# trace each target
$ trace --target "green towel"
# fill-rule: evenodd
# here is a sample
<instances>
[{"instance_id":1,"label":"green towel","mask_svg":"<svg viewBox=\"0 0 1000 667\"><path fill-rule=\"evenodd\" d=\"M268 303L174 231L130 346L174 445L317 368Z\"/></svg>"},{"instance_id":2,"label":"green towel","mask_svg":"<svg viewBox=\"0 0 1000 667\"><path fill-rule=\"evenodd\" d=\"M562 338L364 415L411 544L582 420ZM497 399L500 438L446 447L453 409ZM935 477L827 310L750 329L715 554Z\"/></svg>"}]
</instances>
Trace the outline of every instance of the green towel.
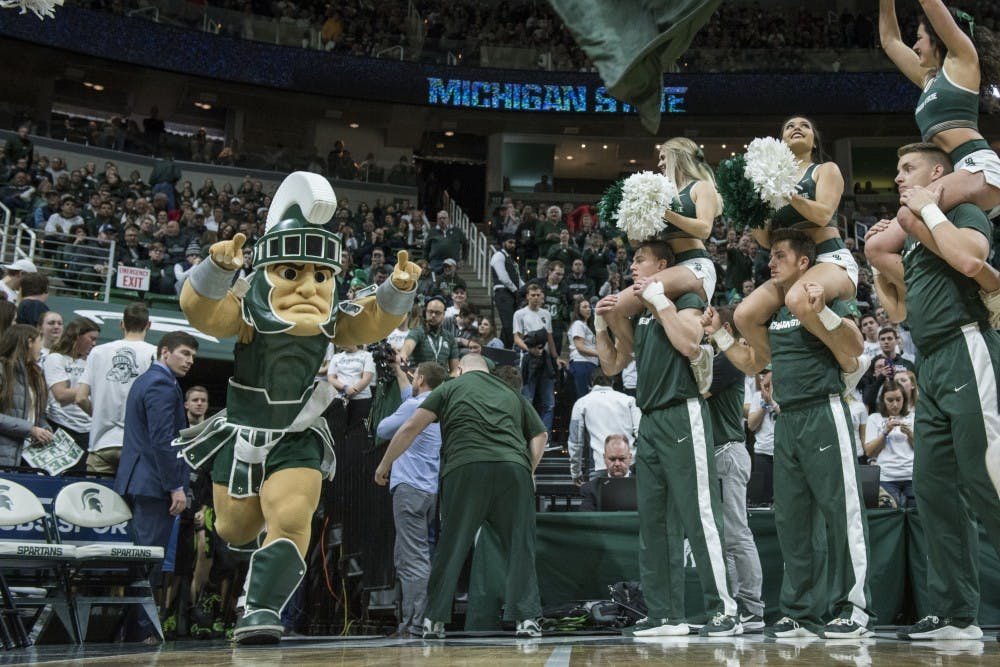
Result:
<instances>
[{"instance_id":1,"label":"green towel","mask_svg":"<svg viewBox=\"0 0 1000 667\"><path fill-rule=\"evenodd\" d=\"M551 4L575 37L578 44L592 60L612 96L636 107L644 127L653 134L659 129L663 71L685 52L699 29L706 23L721 3L721 0L621 0L613 2L602 0L550 0Z\"/></svg>"}]
</instances>

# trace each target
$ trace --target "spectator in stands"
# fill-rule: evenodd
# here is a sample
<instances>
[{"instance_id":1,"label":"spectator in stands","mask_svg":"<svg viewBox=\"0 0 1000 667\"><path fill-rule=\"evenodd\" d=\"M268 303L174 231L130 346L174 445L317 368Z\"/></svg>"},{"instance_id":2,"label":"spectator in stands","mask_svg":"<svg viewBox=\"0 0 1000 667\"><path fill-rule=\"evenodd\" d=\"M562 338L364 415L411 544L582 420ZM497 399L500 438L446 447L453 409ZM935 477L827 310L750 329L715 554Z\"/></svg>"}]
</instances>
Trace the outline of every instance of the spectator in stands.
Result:
<instances>
[{"instance_id":1,"label":"spectator in stands","mask_svg":"<svg viewBox=\"0 0 1000 667\"><path fill-rule=\"evenodd\" d=\"M724 284L727 295L731 293L739 294L745 280L753 280L753 269L754 261L752 245L752 238L749 234L745 234L739 238L737 247L727 247L727 264Z\"/></svg>"},{"instance_id":2,"label":"spectator in stands","mask_svg":"<svg viewBox=\"0 0 1000 667\"><path fill-rule=\"evenodd\" d=\"M605 374L597 367L592 371L590 392L576 400L571 413L568 440L571 477L578 486L588 478L585 472L589 472L589 478L593 478L606 467L603 456L606 439L615 434L626 434L631 442L637 436L641 414L633 397L612 389L613 378Z\"/></svg>"},{"instance_id":3,"label":"spectator in stands","mask_svg":"<svg viewBox=\"0 0 1000 667\"><path fill-rule=\"evenodd\" d=\"M566 227L562 220L563 213L561 208L556 205L551 205L546 210L545 218L538 220L535 229L535 237L537 241L539 262L537 276L545 276L549 250L554 246L560 243L560 232Z\"/></svg>"},{"instance_id":4,"label":"spectator in stands","mask_svg":"<svg viewBox=\"0 0 1000 667\"><path fill-rule=\"evenodd\" d=\"M537 193L547 193L553 191L553 185L549 182L549 178L547 174L542 174L539 181L533 186L533 191Z\"/></svg>"},{"instance_id":5,"label":"spectator in stands","mask_svg":"<svg viewBox=\"0 0 1000 667\"><path fill-rule=\"evenodd\" d=\"M16 312L16 306L12 303L4 299L2 294L0 294L0 336L14 323Z\"/></svg>"},{"instance_id":6,"label":"spectator in stands","mask_svg":"<svg viewBox=\"0 0 1000 667\"><path fill-rule=\"evenodd\" d=\"M174 162L172 150L165 150L163 159L157 162L150 175L149 180L153 195L162 194L166 196L166 204L169 209L176 209L176 185L182 178L181 168Z\"/></svg>"},{"instance_id":7,"label":"spectator in stands","mask_svg":"<svg viewBox=\"0 0 1000 667\"><path fill-rule=\"evenodd\" d=\"M50 310L41 317L39 328L42 334L43 343L41 357L42 362L62 336L64 329L62 316L56 311Z\"/></svg>"},{"instance_id":8,"label":"spectator in stands","mask_svg":"<svg viewBox=\"0 0 1000 667\"><path fill-rule=\"evenodd\" d=\"M768 367L757 376L757 391L748 398L744 409L747 416L747 429L755 435L754 453L751 477L748 486L748 504L752 506L771 506L773 502L774 422L781 409L773 398L772 373Z\"/></svg>"},{"instance_id":9,"label":"spectator in stands","mask_svg":"<svg viewBox=\"0 0 1000 667\"><path fill-rule=\"evenodd\" d=\"M459 351L453 336L442 328L446 307L444 299L438 296L431 296L424 303L424 325L410 328L400 354L401 363L417 364L427 361L434 361L454 375L458 369Z\"/></svg>"},{"instance_id":10,"label":"spectator in stands","mask_svg":"<svg viewBox=\"0 0 1000 667\"><path fill-rule=\"evenodd\" d=\"M521 272L514 253L516 246L516 240L514 236L509 234L505 234L500 237L500 249L493 254L490 261L493 283L493 300L501 325L501 336L504 347L509 348L513 345L513 317L517 301L517 294L524 284L521 278Z\"/></svg>"},{"instance_id":11,"label":"spectator in stands","mask_svg":"<svg viewBox=\"0 0 1000 667\"><path fill-rule=\"evenodd\" d=\"M495 336L494 331L493 324L489 317L481 317L477 325L478 334L478 338L482 346L490 348L503 349L508 349L501 339Z\"/></svg>"},{"instance_id":12,"label":"spectator in stands","mask_svg":"<svg viewBox=\"0 0 1000 667\"><path fill-rule=\"evenodd\" d=\"M46 302L49 295L49 283L48 276L39 272L27 274L23 277L21 285L21 297L17 312L17 323L26 324L33 327L38 327L43 314L50 310Z\"/></svg>"},{"instance_id":13,"label":"spectator in stands","mask_svg":"<svg viewBox=\"0 0 1000 667\"><path fill-rule=\"evenodd\" d=\"M0 282L0 290L6 296L6 300L12 304L16 305L20 299L20 289L25 275L38 272L35 264L29 259L24 258L13 261L9 264L3 265L4 275Z\"/></svg>"},{"instance_id":14,"label":"spectator in stands","mask_svg":"<svg viewBox=\"0 0 1000 667\"><path fill-rule=\"evenodd\" d=\"M436 215L437 227L429 231L427 236L426 257L430 263L432 270L436 272L441 271L444 260L449 259L457 261L461 260L468 245L465 235L461 230L451 224L449 213L441 209Z\"/></svg>"},{"instance_id":15,"label":"spectator in stands","mask_svg":"<svg viewBox=\"0 0 1000 667\"><path fill-rule=\"evenodd\" d=\"M87 472L116 473L124 439L123 428L127 395L136 378L147 371L156 357L156 347L144 341L149 328L149 313L145 303L137 302L125 307L120 325L123 332L123 339L96 346L90 353L76 392L76 404L91 416L90 449L87 458Z\"/></svg>"},{"instance_id":16,"label":"spectator in stands","mask_svg":"<svg viewBox=\"0 0 1000 667\"><path fill-rule=\"evenodd\" d=\"M582 254L577 247L572 241L570 231L564 228L559 231L558 244L551 246L547 252L546 257L550 262L559 261L563 263L564 267L571 267L575 259L582 259Z\"/></svg>"},{"instance_id":17,"label":"spectator in stands","mask_svg":"<svg viewBox=\"0 0 1000 667\"><path fill-rule=\"evenodd\" d=\"M569 299L573 302L580 300L585 300L589 301L596 297L596 288L586 274L583 259L575 259L572 263L570 272L563 281L565 285Z\"/></svg>"},{"instance_id":18,"label":"spectator in stands","mask_svg":"<svg viewBox=\"0 0 1000 667\"><path fill-rule=\"evenodd\" d=\"M84 454L78 463L67 474L83 474L86 470L86 453L89 449L89 441L92 418L75 403L78 383L86 367L86 359L96 344L101 328L89 318L76 318L66 327L63 334L41 364L49 392L46 415L52 430L61 428L72 437Z\"/></svg>"},{"instance_id":19,"label":"spectator in stands","mask_svg":"<svg viewBox=\"0 0 1000 667\"><path fill-rule=\"evenodd\" d=\"M32 185L29 174L25 171L17 171L13 176L11 182L0 190L0 200L6 206L19 218L26 218L30 211L36 190Z\"/></svg>"},{"instance_id":20,"label":"spectator in stands","mask_svg":"<svg viewBox=\"0 0 1000 667\"><path fill-rule=\"evenodd\" d=\"M539 252L537 232L537 219L527 206L522 211L522 217L515 233L516 239L516 254L520 261L522 268L528 268L527 260L537 260L539 257ZM534 274L537 275L537 268Z\"/></svg>"},{"instance_id":21,"label":"spectator in stands","mask_svg":"<svg viewBox=\"0 0 1000 667\"><path fill-rule=\"evenodd\" d=\"M124 439L120 464L116 473L114 490L126 499L132 511L137 545L167 547L175 520L187 507L187 491L190 475L184 459L178 456L171 443L187 425L183 396L177 379L185 376L193 365L199 344L196 338L184 331L173 331L164 335L157 347L157 361L135 381L128 394L125 415ZM151 622L144 615L140 615L139 626L145 644L160 643ZM153 566L149 579L155 591L162 581L161 565Z\"/></svg>"},{"instance_id":22,"label":"spectator in stands","mask_svg":"<svg viewBox=\"0 0 1000 667\"><path fill-rule=\"evenodd\" d=\"M136 262L136 267L150 270L150 292L157 294L165 294L172 295L177 293L174 287L175 277L173 265L165 261L165 247L163 243L157 241L150 244L148 258Z\"/></svg>"},{"instance_id":23,"label":"spectator in stands","mask_svg":"<svg viewBox=\"0 0 1000 667\"><path fill-rule=\"evenodd\" d=\"M163 120L159 118L159 112L158 107L154 106L150 110L150 116L143 120L143 128L144 138L147 148L155 155L159 154L163 136L166 131L165 124ZM155 186L157 184L151 180L150 184Z\"/></svg>"},{"instance_id":24,"label":"spectator in stands","mask_svg":"<svg viewBox=\"0 0 1000 667\"><path fill-rule=\"evenodd\" d=\"M160 238L160 242L164 245L165 251L164 262L171 265L183 261L186 256L187 249L191 242L190 237L186 230L182 230L179 222L175 220L168 220L163 226L163 232Z\"/></svg>"},{"instance_id":25,"label":"spectator in stands","mask_svg":"<svg viewBox=\"0 0 1000 667\"><path fill-rule=\"evenodd\" d=\"M432 293L439 295L447 299L451 299L454 290L458 287L466 288L467 286L463 278L457 275L457 260L448 258L442 261L440 272L435 272L432 277Z\"/></svg>"},{"instance_id":26,"label":"spectator in stands","mask_svg":"<svg viewBox=\"0 0 1000 667\"><path fill-rule=\"evenodd\" d=\"M609 295L618 294L623 287L623 283L622 274L617 270L608 273L608 279L601 287L598 292L598 297L603 298Z\"/></svg>"},{"instance_id":27,"label":"spectator in stands","mask_svg":"<svg viewBox=\"0 0 1000 667\"><path fill-rule=\"evenodd\" d=\"M563 283L563 278L565 274L565 266L560 260L551 260L548 265L548 271L543 285L544 301L544 307L551 313L552 335L555 342L556 354L561 355L565 333L569 323L571 302L568 291Z\"/></svg>"},{"instance_id":28,"label":"spectator in stands","mask_svg":"<svg viewBox=\"0 0 1000 667\"><path fill-rule=\"evenodd\" d=\"M25 159L27 168L31 167L34 161L34 145L29 137L30 125L27 123L23 123L18 126L16 134L6 140L4 147L4 156L7 161L14 163L21 159Z\"/></svg>"},{"instance_id":29,"label":"spectator in stands","mask_svg":"<svg viewBox=\"0 0 1000 667\"><path fill-rule=\"evenodd\" d=\"M914 417L904 388L890 378L885 382L878 400L878 410L869 415L866 428L868 440L864 446L865 453L872 461L880 466L880 486L891 495L897 507L907 508L916 506L913 488L913 468L914 446L913 433Z\"/></svg>"},{"instance_id":30,"label":"spectator in stands","mask_svg":"<svg viewBox=\"0 0 1000 667\"><path fill-rule=\"evenodd\" d=\"M140 261L148 259L149 255L148 250L139 243L140 235L139 228L132 224L126 226L123 232L123 242L116 245L116 251L115 264L118 266L124 266L135 267Z\"/></svg>"},{"instance_id":31,"label":"spectator in stands","mask_svg":"<svg viewBox=\"0 0 1000 667\"><path fill-rule=\"evenodd\" d=\"M589 389L593 372L599 363L596 346L596 337L593 327L593 313L591 303L587 300L581 299L573 302L572 321L566 334L569 350L569 371L573 379L577 398L582 398Z\"/></svg>"},{"instance_id":32,"label":"spectator in stands","mask_svg":"<svg viewBox=\"0 0 1000 667\"><path fill-rule=\"evenodd\" d=\"M77 212L77 200L73 195L67 194L60 197L60 208L58 213L52 215L46 222L44 230L46 235L64 235L68 236L71 232L71 228L75 225L84 225L84 220Z\"/></svg>"},{"instance_id":33,"label":"spectator in stands","mask_svg":"<svg viewBox=\"0 0 1000 667\"><path fill-rule=\"evenodd\" d=\"M179 296L184 283L190 274L194 267L198 265L202 260L202 250L200 244L196 241L192 241L185 252L185 259L173 265L174 275L174 288L177 295Z\"/></svg>"},{"instance_id":34,"label":"spectator in stands","mask_svg":"<svg viewBox=\"0 0 1000 667\"><path fill-rule=\"evenodd\" d=\"M864 353L873 359L881 354L881 346L879 340L879 325L877 320L873 314L864 314L860 320L860 329L864 338Z\"/></svg>"},{"instance_id":35,"label":"spectator in stands","mask_svg":"<svg viewBox=\"0 0 1000 667\"><path fill-rule=\"evenodd\" d=\"M431 423L417 435L412 446L392 464L389 486L392 497L395 531L394 562L401 589L401 615L396 637L420 637L427 595L427 584L431 567L431 545L428 539L428 527L436 517L438 482L440 463L441 434L439 424ZM393 414L384 418L377 426L377 437L390 441L402 425L409 419L430 393L446 379L446 374L441 366L433 362L423 362L417 366L412 382L396 360L391 365L399 387L402 403Z\"/></svg>"},{"instance_id":36,"label":"spectator in stands","mask_svg":"<svg viewBox=\"0 0 1000 667\"><path fill-rule=\"evenodd\" d=\"M515 312L513 319L513 328L515 349L522 351L521 370L523 380L522 393L529 402L533 404L547 429L551 430L554 405L554 382L557 369L565 364L559 359L553 337L553 327L551 313L543 307L544 295L542 288L536 283L531 283L527 288L527 305Z\"/></svg>"},{"instance_id":37,"label":"spectator in stands","mask_svg":"<svg viewBox=\"0 0 1000 667\"><path fill-rule=\"evenodd\" d=\"M38 365L42 342L40 333L35 327L23 324L15 324L6 329L0 339L0 466L20 466L23 451L26 446L51 442L53 435L45 418L46 398L47 394L43 372Z\"/></svg>"},{"instance_id":38,"label":"spectator in stands","mask_svg":"<svg viewBox=\"0 0 1000 667\"><path fill-rule=\"evenodd\" d=\"M590 480L581 484L579 490L582 501L577 511L591 512L598 510L598 488L608 478L625 478L631 476L632 470L633 453L629 437L624 434L613 434L607 436L602 447L603 469L599 470Z\"/></svg>"},{"instance_id":39,"label":"spectator in stands","mask_svg":"<svg viewBox=\"0 0 1000 667\"><path fill-rule=\"evenodd\" d=\"M195 426L205 421L209 404L209 394L207 389L199 384L188 389L185 393L184 405L189 426Z\"/></svg>"}]
</instances>

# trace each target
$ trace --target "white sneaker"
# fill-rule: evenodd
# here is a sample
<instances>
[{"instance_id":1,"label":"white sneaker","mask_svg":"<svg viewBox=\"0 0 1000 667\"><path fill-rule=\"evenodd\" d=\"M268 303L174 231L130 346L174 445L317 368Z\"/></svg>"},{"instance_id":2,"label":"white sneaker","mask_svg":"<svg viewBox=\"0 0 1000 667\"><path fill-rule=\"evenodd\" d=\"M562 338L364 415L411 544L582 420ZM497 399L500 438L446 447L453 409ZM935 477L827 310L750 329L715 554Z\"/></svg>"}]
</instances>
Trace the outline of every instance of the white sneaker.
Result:
<instances>
[{"instance_id":1,"label":"white sneaker","mask_svg":"<svg viewBox=\"0 0 1000 667\"><path fill-rule=\"evenodd\" d=\"M432 621L429 619L425 618L423 622L423 626L422 639L445 639L445 633L444 622L440 621Z\"/></svg>"},{"instance_id":2,"label":"white sneaker","mask_svg":"<svg viewBox=\"0 0 1000 667\"><path fill-rule=\"evenodd\" d=\"M981 299L989 312L989 323L991 327L995 329L1000 328L1000 289L990 292L980 291L979 294Z\"/></svg>"},{"instance_id":3,"label":"white sneaker","mask_svg":"<svg viewBox=\"0 0 1000 667\"><path fill-rule=\"evenodd\" d=\"M691 366L697 385L699 393L703 395L709 392L713 379L713 360L714 358L711 346L706 345L702 345L698 355L695 359L691 361Z\"/></svg>"},{"instance_id":4,"label":"white sneaker","mask_svg":"<svg viewBox=\"0 0 1000 667\"><path fill-rule=\"evenodd\" d=\"M528 619L518 622L515 635L518 638L538 638L542 636L542 630L536 621L532 619Z\"/></svg>"},{"instance_id":5,"label":"white sneaker","mask_svg":"<svg viewBox=\"0 0 1000 667\"><path fill-rule=\"evenodd\" d=\"M669 622L656 626L641 629L637 629L633 632L633 636L638 637L684 636L688 635L690 631L688 624L682 622L678 623L670 623Z\"/></svg>"},{"instance_id":6,"label":"white sneaker","mask_svg":"<svg viewBox=\"0 0 1000 667\"><path fill-rule=\"evenodd\" d=\"M854 391L860 381L870 367L872 359L866 354L862 354L857 359L858 364L857 368L853 371L848 372L844 371L841 372L841 378L845 386L844 393L846 394Z\"/></svg>"}]
</instances>

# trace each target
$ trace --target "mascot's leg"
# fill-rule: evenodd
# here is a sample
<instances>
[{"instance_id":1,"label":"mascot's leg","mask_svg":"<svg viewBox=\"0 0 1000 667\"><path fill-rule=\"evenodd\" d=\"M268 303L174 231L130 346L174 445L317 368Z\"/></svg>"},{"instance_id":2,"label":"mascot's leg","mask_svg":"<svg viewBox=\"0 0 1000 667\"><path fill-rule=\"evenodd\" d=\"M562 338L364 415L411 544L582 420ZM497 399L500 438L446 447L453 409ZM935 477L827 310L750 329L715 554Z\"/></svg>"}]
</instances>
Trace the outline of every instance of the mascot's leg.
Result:
<instances>
[{"instance_id":1,"label":"mascot's leg","mask_svg":"<svg viewBox=\"0 0 1000 667\"><path fill-rule=\"evenodd\" d=\"M215 483L213 487L213 499L215 511L215 530L220 537L231 545L243 545L254 541L264 528L264 515L261 508L261 499L256 496L237 498L230 496L226 485Z\"/></svg>"},{"instance_id":2,"label":"mascot's leg","mask_svg":"<svg viewBox=\"0 0 1000 667\"><path fill-rule=\"evenodd\" d=\"M244 611L236 626L233 637L239 644L264 644L277 643L282 635L281 612L303 578L307 567L303 558L309 545L312 518L319 501L322 477L319 471L306 468L296 468L276 471L261 486L260 505L267 530L266 544L252 555L246 582Z\"/></svg>"}]
</instances>

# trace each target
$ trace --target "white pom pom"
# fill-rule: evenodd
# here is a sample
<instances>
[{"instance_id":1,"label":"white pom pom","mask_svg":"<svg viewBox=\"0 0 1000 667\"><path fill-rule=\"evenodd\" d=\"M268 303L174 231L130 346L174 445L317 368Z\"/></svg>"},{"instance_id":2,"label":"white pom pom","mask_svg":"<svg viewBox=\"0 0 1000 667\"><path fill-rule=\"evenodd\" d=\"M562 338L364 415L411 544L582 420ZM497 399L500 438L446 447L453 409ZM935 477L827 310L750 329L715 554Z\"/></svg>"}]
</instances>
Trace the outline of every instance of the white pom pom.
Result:
<instances>
[{"instance_id":1,"label":"white pom pom","mask_svg":"<svg viewBox=\"0 0 1000 667\"><path fill-rule=\"evenodd\" d=\"M56 7L64 5L64 0L0 0L0 7L7 8L20 9L20 14L23 14L30 10L40 19L47 17L54 17L54 11Z\"/></svg>"},{"instance_id":2,"label":"white pom pom","mask_svg":"<svg viewBox=\"0 0 1000 667\"><path fill-rule=\"evenodd\" d=\"M762 201L777 209L787 205L791 196L797 192L797 188L800 163L785 143L776 138L755 138L749 145L746 155L745 176L752 181Z\"/></svg>"},{"instance_id":3,"label":"white pom pom","mask_svg":"<svg viewBox=\"0 0 1000 667\"><path fill-rule=\"evenodd\" d=\"M663 215L672 205L678 194L677 186L670 178L661 174L648 171L644 171L628 177L623 183L621 204L619 208L617 225L631 240L643 240L655 235L666 227Z\"/></svg>"}]
</instances>

